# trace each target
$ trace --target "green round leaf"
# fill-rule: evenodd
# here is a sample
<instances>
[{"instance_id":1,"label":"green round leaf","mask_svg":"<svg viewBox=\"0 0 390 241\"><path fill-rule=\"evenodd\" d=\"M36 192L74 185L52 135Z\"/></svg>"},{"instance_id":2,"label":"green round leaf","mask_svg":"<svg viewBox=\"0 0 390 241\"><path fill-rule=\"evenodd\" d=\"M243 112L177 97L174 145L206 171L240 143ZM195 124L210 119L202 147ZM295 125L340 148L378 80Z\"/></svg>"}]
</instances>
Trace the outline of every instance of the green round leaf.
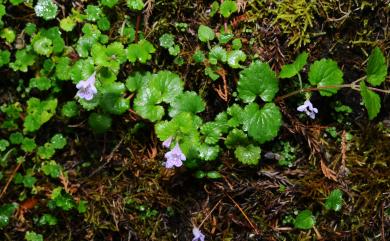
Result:
<instances>
[{"instance_id":1,"label":"green round leaf","mask_svg":"<svg viewBox=\"0 0 390 241\"><path fill-rule=\"evenodd\" d=\"M139 11L143 9L144 8L144 4L143 0L127 0L127 5L131 10L135 10Z\"/></svg>"},{"instance_id":2,"label":"green round leaf","mask_svg":"<svg viewBox=\"0 0 390 241\"><path fill-rule=\"evenodd\" d=\"M36 147L37 146L34 139L28 138L24 138L21 144L21 149L25 152L29 152L29 153L33 151Z\"/></svg>"},{"instance_id":3,"label":"green round leaf","mask_svg":"<svg viewBox=\"0 0 390 241\"><path fill-rule=\"evenodd\" d=\"M242 163L248 165L257 165L260 159L261 150L260 147L256 146L255 146L251 144L251 145L245 147L243 146L238 146L234 152L235 155L238 160Z\"/></svg>"},{"instance_id":4,"label":"green round leaf","mask_svg":"<svg viewBox=\"0 0 390 241\"><path fill-rule=\"evenodd\" d=\"M45 143L45 145L43 146L38 147L37 153L40 158L43 159L49 159L55 154L55 150L54 146L50 143Z\"/></svg>"},{"instance_id":5,"label":"green round leaf","mask_svg":"<svg viewBox=\"0 0 390 241\"><path fill-rule=\"evenodd\" d=\"M61 134L56 134L51 138L50 143L52 144L53 148L58 149L63 149L67 142L65 137Z\"/></svg>"},{"instance_id":6,"label":"green round leaf","mask_svg":"<svg viewBox=\"0 0 390 241\"><path fill-rule=\"evenodd\" d=\"M61 174L61 166L54 161L53 160L51 161L47 161L43 163L41 169L45 175L49 176L53 178L58 178Z\"/></svg>"},{"instance_id":7,"label":"green round leaf","mask_svg":"<svg viewBox=\"0 0 390 241\"><path fill-rule=\"evenodd\" d=\"M343 203L343 193L340 189L336 189L332 191L327 198L325 204L325 208L327 209L331 209L335 211L340 211Z\"/></svg>"},{"instance_id":8,"label":"green round leaf","mask_svg":"<svg viewBox=\"0 0 390 241\"><path fill-rule=\"evenodd\" d=\"M76 26L76 22L75 21L72 17L68 16L68 17L61 19L60 24L60 28L67 32L68 32L72 31L75 26Z\"/></svg>"},{"instance_id":9,"label":"green round leaf","mask_svg":"<svg viewBox=\"0 0 390 241\"><path fill-rule=\"evenodd\" d=\"M57 14L58 7L54 2L53 0L38 0L38 1L34 8L35 12L38 17L42 17L43 19L48 20L54 19Z\"/></svg>"},{"instance_id":10,"label":"green round leaf","mask_svg":"<svg viewBox=\"0 0 390 241\"><path fill-rule=\"evenodd\" d=\"M218 61L223 62L223 63L227 61L227 51L222 47L218 45L212 48L209 53L209 62L214 65L217 64Z\"/></svg>"},{"instance_id":11,"label":"green round leaf","mask_svg":"<svg viewBox=\"0 0 390 241\"><path fill-rule=\"evenodd\" d=\"M67 101L63 106L61 110L61 114L66 117L70 118L78 115L79 111L79 106L78 108L77 102L73 101Z\"/></svg>"},{"instance_id":12,"label":"green round leaf","mask_svg":"<svg viewBox=\"0 0 390 241\"><path fill-rule=\"evenodd\" d=\"M198 30L198 36L199 40L203 42L207 42L213 40L215 38L215 34L213 30L209 27L204 25L200 25L199 29Z\"/></svg>"},{"instance_id":13,"label":"green round leaf","mask_svg":"<svg viewBox=\"0 0 390 241\"><path fill-rule=\"evenodd\" d=\"M138 60L141 63L145 63L152 58L151 54L155 52L156 49L154 47L150 42L144 39L139 41L139 42L134 44L130 44L127 49L127 57L130 62L134 63Z\"/></svg>"},{"instance_id":14,"label":"green round leaf","mask_svg":"<svg viewBox=\"0 0 390 241\"><path fill-rule=\"evenodd\" d=\"M294 224L295 228L302 229L310 229L314 226L315 222L314 216L313 216L311 211L309 210L306 210L299 212L298 216L295 219Z\"/></svg>"},{"instance_id":15,"label":"green round leaf","mask_svg":"<svg viewBox=\"0 0 390 241\"><path fill-rule=\"evenodd\" d=\"M238 94L241 99L246 103L253 102L259 95L263 101L270 102L278 91L278 82L275 73L271 69L267 63L263 63L258 61L252 63L249 67L245 69L240 72L240 78L238 84Z\"/></svg>"},{"instance_id":16,"label":"green round leaf","mask_svg":"<svg viewBox=\"0 0 390 241\"><path fill-rule=\"evenodd\" d=\"M220 13L223 17L227 18L233 13L237 11L237 6L235 1L229 0L225 0L220 6Z\"/></svg>"},{"instance_id":17,"label":"green round leaf","mask_svg":"<svg viewBox=\"0 0 390 241\"><path fill-rule=\"evenodd\" d=\"M242 66L238 63L241 61L245 61L246 59L246 55L243 51L239 50L234 50L230 52L229 53L227 57L228 63L230 67L235 68L242 68Z\"/></svg>"},{"instance_id":18,"label":"green round leaf","mask_svg":"<svg viewBox=\"0 0 390 241\"><path fill-rule=\"evenodd\" d=\"M30 79L29 86L31 88L36 88L42 91L50 89L50 88L52 85L52 84L51 80L45 77L37 77L39 78L34 78Z\"/></svg>"},{"instance_id":19,"label":"green round leaf","mask_svg":"<svg viewBox=\"0 0 390 241\"><path fill-rule=\"evenodd\" d=\"M175 44L174 41L174 37L173 35L169 33L166 33L162 35L159 39L160 46L167 49L171 47Z\"/></svg>"},{"instance_id":20,"label":"green round leaf","mask_svg":"<svg viewBox=\"0 0 390 241\"><path fill-rule=\"evenodd\" d=\"M23 137L22 133L18 132L14 132L16 133L12 133L9 138L9 139L12 144L21 144L23 140L24 137Z\"/></svg>"},{"instance_id":21,"label":"green round leaf","mask_svg":"<svg viewBox=\"0 0 390 241\"><path fill-rule=\"evenodd\" d=\"M88 121L88 123L94 132L99 133L103 133L107 131L111 126L112 120L110 116L102 114L94 113L93 113L89 116Z\"/></svg>"},{"instance_id":22,"label":"green round leaf","mask_svg":"<svg viewBox=\"0 0 390 241\"><path fill-rule=\"evenodd\" d=\"M200 50L196 50L192 57L195 62L196 63L200 63L204 61L205 57L204 53Z\"/></svg>"},{"instance_id":23,"label":"green round leaf","mask_svg":"<svg viewBox=\"0 0 390 241\"><path fill-rule=\"evenodd\" d=\"M0 139L0 152L1 152L5 151L8 146L9 146L9 142L8 141L4 139Z\"/></svg>"},{"instance_id":24,"label":"green round leaf","mask_svg":"<svg viewBox=\"0 0 390 241\"><path fill-rule=\"evenodd\" d=\"M27 102L27 115L25 119L23 124L24 128L24 131L31 132L38 130L43 124L50 120L55 113L57 105L57 99L54 99L42 101L34 97L31 97Z\"/></svg>"},{"instance_id":25,"label":"green round leaf","mask_svg":"<svg viewBox=\"0 0 390 241\"><path fill-rule=\"evenodd\" d=\"M215 160L218 156L220 150L219 146L212 146L206 145L202 145L198 147L199 155L199 156L201 160L210 161Z\"/></svg>"},{"instance_id":26,"label":"green round leaf","mask_svg":"<svg viewBox=\"0 0 390 241\"><path fill-rule=\"evenodd\" d=\"M1 206L0 207L0 229L1 229L8 225L10 218L14 213L16 210L18 206L16 203L11 203L13 204L4 204Z\"/></svg>"},{"instance_id":27,"label":"green round leaf","mask_svg":"<svg viewBox=\"0 0 390 241\"><path fill-rule=\"evenodd\" d=\"M233 148L241 145L245 146L249 144L249 140L246 134L241 130L237 129L234 129L230 132L229 133L227 137L226 136L225 144L228 149L232 149Z\"/></svg>"},{"instance_id":28,"label":"green round leaf","mask_svg":"<svg viewBox=\"0 0 390 241\"><path fill-rule=\"evenodd\" d=\"M243 115L243 126L244 130L248 132L249 136L261 144L267 141L271 140L277 136L279 129L282 123L282 117L279 108L273 103L269 103L265 104L263 108L259 110L259 106L255 103L251 103L245 107Z\"/></svg>"},{"instance_id":29,"label":"green round leaf","mask_svg":"<svg viewBox=\"0 0 390 241\"><path fill-rule=\"evenodd\" d=\"M205 107L205 104L201 97L199 96L194 92L186 92L177 96L171 104L171 106L169 110L169 115L172 117L182 112L189 112L195 114L204 111Z\"/></svg>"},{"instance_id":30,"label":"green round leaf","mask_svg":"<svg viewBox=\"0 0 390 241\"><path fill-rule=\"evenodd\" d=\"M332 60L326 59L322 59L314 62L310 67L308 78L312 85L317 85L317 87L326 86L332 86L339 85L343 83L343 72L339 68L336 62ZM338 88L330 88L328 89L320 90L320 94L323 96L330 96L338 92Z\"/></svg>"},{"instance_id":31,"label":"green round leaf","mask_svg":"<svg viewBox=\"0 0 390 241\"><path fill-rule=\"evenodd\" d=\"M33 231L27 231L25 235L25 237L26 241L43 241L43 236L40 234L38 234Z\"/></svg>"}]
</instances>

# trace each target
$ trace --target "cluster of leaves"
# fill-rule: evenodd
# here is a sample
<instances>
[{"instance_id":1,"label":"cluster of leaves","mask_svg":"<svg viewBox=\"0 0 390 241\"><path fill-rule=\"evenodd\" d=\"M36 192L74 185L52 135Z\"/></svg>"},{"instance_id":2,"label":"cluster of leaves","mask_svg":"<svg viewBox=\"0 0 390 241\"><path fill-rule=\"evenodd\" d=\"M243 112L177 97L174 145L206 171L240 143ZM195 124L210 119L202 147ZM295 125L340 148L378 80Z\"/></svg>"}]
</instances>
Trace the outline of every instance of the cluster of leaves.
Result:
<instances>
[{"instance_id":1,"label":"cluster of leaves","mask_svg":"<svg viewBox=\"0 0 390 241\"><path fill-rule=\"evenodd\" d=\"M48 23L58 17L59 7L57 2L50 0L26 1L16 0L0 1L0 36L9 47L0 50L0 67L7 68L11 71L31 74L32 78L20 82L20 91L26 98L24 103L18 102L4 104L0 107L1 119L0 127L6 136L0 140L0 166L5 169L15 165L22 165L13 178L12 184L24 189L19 193L18 201L22 202L42 191L41 183L46 180L67 180L67 173L55 155L66 147L68 138L61 133L56 133L48 138L40 136L40 130L51 121L68 121L84 113L88 115L88 124L95 133L103 133L109 130L113 123L112 116L120 116L132 109L140 116L154 124L156 134L161 141L173 137L187 157L186 166L197 170L196 177L221 178L217 171L202 171L202 165L216 160L225 148L231 150L239 162L246 165L257 165L261 157L261 145L276 138L282 123L282 113L274 102L279 89L279 79L300 77L300 72L307 63L308 54L305 52L298 56L294 63L284 66L279 75L272 70L268 63L247 56L240 38L236 38L231 27L227 24L217 30L201 24L198 29L199 46L192 56L193 63L204 68L204 74L214 81L225 77L226 69L239 75L234 98L225 110L217 114L213 120L207 121L201 118L207 104L197 92L185 90L185 81L175 72L164 70L152 72L140 70L150 61L157 48L141 34L137 34L130 19L125 17L116 38L111 38L111 20L108 12L119 6L119 0L100 0L81 8L75 8L55 26L41 27L29 22L19 33L10 27L4 27L7 6L23 4L35 11L35 15ZM367 65L367 79L360 83L360 91L371 120L380 112L380 98L366 83L375 86L381 85L387 74L386 60L377 47L370 56ZM330 96L337 93L338 88L323 88L343 84L343 74L334 60L321 59L310 65L307 85L319 88L321 96ZM86 202L75 197L65 188L53 185L47 206L51 210L58 209L64 211L76 210L81 213L86 211ZM91 101L73 97L65 87L87 79L96 72L96 94ZM175 58L176 63L180 63L181 47L172 33L165 33L159 39L159 45ZM217 0L212 4L210 16L221 15L225 20L238 11L236 1L225 0L220 5ZM0 206L0 229L6 226L18 207L15 202ZM144 8L143 0L126 0L127 8L136 12ZM58 221L51 213L40 216L39 225L55 225ZM289 165L294 158L293 149L288 146L284 148L285 158L280 165ZM27 231L25 240L43 240L42 235ZM338 197L335 193L324 205L329 209L339 209L332 200ZM308 220L309 213L296 217L296 227L301 228L299 220ZM125 80L122 76L125 64L133 70ZM187 27L185 23L178 23L177 28L184 32ZM23 39L23 44L16 43L17 36ZM0 181L4 175L0 170Z\"/></svg>"},{"instance_id":2,"label":"cluster of leaves","mask_svg":"<svg viewBox=\"0 0 390 241\"><path fill-rule=\"evenodd\" d=\"M72 8L69 15L60 19L58 26L47 24L39 26L33 23L28 23L20 29L14 29L10 26L7 11L11 6L24 5L18 7L31 9L37 17L49 23L54 19L59 17L59 3L51 0L26 1L14 0L0 0L0 36L5 43L0 51L0 67L9 71L27 73L25 76L34 76L26 81L20 80L17 91L21 93L21 98L12 103L3 103L0 107L2 137L0 141L0 182L8 182L4 177L12 173L4 170L12 170L17 166L15 173L11 175L11 188L20 189L17 202L0 205L0 229L4 228L19 207L18 203L30 200L44 192L51 193L48 201L37 205L44 205L54 212L75 210L83 214L87 209L87 203L74 196L68 188L54 183L67 183L68 173L57 159L57 153L66 147L68 139L61 133L57 133L48 138L41 135L42 127L55 119L60 122L77 117L81 110L97 110L89 115L88 122L95 132L105 132L111 125L111 115L119 115L129 110L129 98L124 98L125 85L116 80L122 65L127 61L131 63L144 63L151 59L151 55L155 50L152 44L140 36L141 40L135 43L135 30L130 20L126 19L118 33L119 41L110 42L107 34L112 26L107 12L118 4L119 0L101 0L82 8ZM97 86L99 93L93 100L73 99L68 93L73 92L63 86L77 83L88 78L94 71L98 72ZM45 213L37 221L39 225L55 225L58 219L50 213ZM141 0L126 0L127 5L131 11L141 11L145 3ZM42 235L27 231L25 240L43 240ZM64 35L70 38L66 44ZM81 28L81 36L79 33L77 27ZM48 186L46 182L53 183Z\"/></svg>"}]
</instances>

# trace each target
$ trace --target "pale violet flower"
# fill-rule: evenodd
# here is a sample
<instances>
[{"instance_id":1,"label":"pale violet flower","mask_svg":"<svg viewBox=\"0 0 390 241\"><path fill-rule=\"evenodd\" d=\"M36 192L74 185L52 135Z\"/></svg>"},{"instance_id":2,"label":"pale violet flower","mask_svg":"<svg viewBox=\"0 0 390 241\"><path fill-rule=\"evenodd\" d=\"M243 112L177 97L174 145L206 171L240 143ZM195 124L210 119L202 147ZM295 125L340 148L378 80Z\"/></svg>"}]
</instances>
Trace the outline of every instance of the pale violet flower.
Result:
<instances>
[{"instance_id":1,"label":"pale violet flower","mask_svg":"<svg viewBox=\"0 0 390 241\"><path fill-rule=\"evenodd\" d=\"M93 99L94 96L97 92L97 90L95 86L96 70L87 80L83 80L79 82L76 86L76 87L78 90L77 94L75 95L77 96L88 101Z\"/></svg>"},{"instance_id":2,"label":"pale violet flower","mask_svg":"<svg viewBox=\"0 0 390 241\"><path fill-rule=\"evenodd\" d=\"M163 147L168 148L169 148L172 142L173 137L172 136L170 137L163 142L162 145Z\"/></svg>"},{"instance_id":3,"label":"pale violet flower","mask_svg":"<svg viewBox=\"0 0 390 241\"><path fill-rule=\"evenodd\" d=\"M301 112L305 112L307 116L308 115L311 119L313 119L315 118L315 114L319 113L318 112L318 109L314 107L313 106L311 102L309 101L311 100L306 100L303 105L300 106L296 109Z\"/></svg>"},{"instance_id":4,"label":"pale violet flower","mask_svg":"<svg viewBox=\"0 0 390 241\"><path fill-rule=\"evenodd\" d=\"M205 239L205 235L198 229L200 228L194 227L192 231L194 236L195 237L191 240L194 241L204 241Z\"/></svg>"},{"instance_id":5,"label":"pale violet flower","mask_svg":"<svg viewBox=\"0 0 390 241\"><path fill-rule=\"evenodd\" d=\"M182 166L183 162L181 162L187 159L180 148L178 143L176 143L175 147L170 151L165 154L165 157L167 160L165 164L165 167L168 168L178 167Z\"/></svg>"}]
</instances>

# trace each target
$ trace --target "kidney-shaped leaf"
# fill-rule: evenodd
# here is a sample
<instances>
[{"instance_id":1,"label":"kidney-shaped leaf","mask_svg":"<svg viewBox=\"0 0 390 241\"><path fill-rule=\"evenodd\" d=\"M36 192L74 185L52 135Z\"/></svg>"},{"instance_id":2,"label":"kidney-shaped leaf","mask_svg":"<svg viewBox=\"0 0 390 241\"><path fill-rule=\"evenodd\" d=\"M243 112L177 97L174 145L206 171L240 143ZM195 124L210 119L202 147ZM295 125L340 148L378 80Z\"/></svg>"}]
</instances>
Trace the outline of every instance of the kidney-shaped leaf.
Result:
<instances>
[{"instance_id":1,"label":"kidney-shaped leaf","mask_svg":"<svg viewBox=\"0 0 390 241\"><path fill-rule=\"evenodd\" d=\"M205 104L200 96L199 96L194 92L186 92L177 96L173 102L171 103L171 107L169 111L169 115L172 117L182 112L189 112L195 114L201 112L205 109Z\"/></svg>"},{"instance_id":2,"label":"kidney-shaped leaf","mask_svg":"<svg viewBox=\"0 0 390 241\"><path fill-rule=\"evenodd\" d=\"M247 103L255 101L256 96L260 96L262 100L267 102L272 101L275 95L278 91L278 82L275 73L271 69L267 63L257 61L252 63L249 67L245 69L240 72L240 79L238 83L238 90L239 96L243 101Z\"/></svg>"},{"instance_id":3,"label":"kidney-shaped leaf","mask_svg":"<svg viewBox=\"0 0 390 241\"><path fill-rule=\"evenodd\" d=\"M256 103L251 103L245 107L243 115L243 124L244 130L248 132L249 136L251 137L260 143L265 143L263 142L269 141L276 137L278 132L281 125L281 114L279 108L273 103L267 103L261 110Z\"/></svg>"},{"instance_id":4,"label":"kidney-shaped leaf","mask_svg":"<svg viewBox=\"0 0 390 241\"><path fill-rule=\"evenodd\" d=\"M317 85L317 87L326 86L332 86L339 85L343 83L343 72L339 68L336 62L332 60L326 59L322 59L314 62L310 67L310 70L308 76L309 82L313 85ZM339 90L336 88L325 89L320 91L321 96L330 96L336 93Z\"/></svg>"},{"instance_id":5,"label":"kidney-shaped leaf","mask_svg":"<svg viewBox=\"0 0 390 241\"><path fill-rule=\"evenodd\" d=\"M236 152L234 152L237 159L242 163L248 165L257 165L259 161L260 157L261 150L260 147L252 145L246 146L248 147L238 146L235 151Z\"/></svg>"}]
</instances>

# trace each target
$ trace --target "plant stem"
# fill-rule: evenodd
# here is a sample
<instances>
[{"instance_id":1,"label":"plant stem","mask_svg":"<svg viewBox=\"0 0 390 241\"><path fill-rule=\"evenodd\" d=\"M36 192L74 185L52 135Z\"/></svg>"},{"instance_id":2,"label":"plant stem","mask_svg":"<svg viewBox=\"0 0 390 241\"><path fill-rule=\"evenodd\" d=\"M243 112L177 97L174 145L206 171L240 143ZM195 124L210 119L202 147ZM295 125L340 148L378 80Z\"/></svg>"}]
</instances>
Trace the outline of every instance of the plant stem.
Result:
<instances>
[{"instance_id":1,"label":"plant stem","mask_svg":"<svg viewBox=\"0 0 390 241\"><path fill-rule=\"evenodd\" d=\"M366 77L367 76L364 76L360 78L349 84L335 85L324 86L316 87L302 88L302 84L301 77L298 73L298 79L300 83L301 88L298 90L294 91L282 96L276 98L276 102L279 102L285 99L303 92L309 92L318 91L326 89L333 89L350 88L357 91L360 91L360 87L357 82L363 81ZM388 94L390 94L390 90L386 90L372 87L366 87L370 90L377 92Z\"/></svg>"}]
</instances>

